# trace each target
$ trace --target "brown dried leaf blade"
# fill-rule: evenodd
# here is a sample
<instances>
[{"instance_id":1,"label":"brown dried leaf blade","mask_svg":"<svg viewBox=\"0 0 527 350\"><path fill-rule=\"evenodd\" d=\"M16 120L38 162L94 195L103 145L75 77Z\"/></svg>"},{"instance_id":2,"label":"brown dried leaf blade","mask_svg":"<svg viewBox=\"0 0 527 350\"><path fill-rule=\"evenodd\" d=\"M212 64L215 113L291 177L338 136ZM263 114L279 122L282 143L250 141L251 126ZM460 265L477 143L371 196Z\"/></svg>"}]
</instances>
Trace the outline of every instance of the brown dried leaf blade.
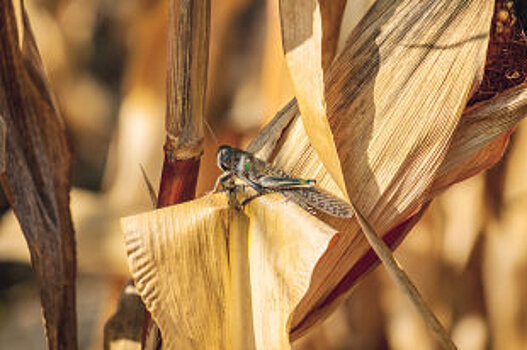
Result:
<instances>
[{"instance_id":1,"label":"brown dried leaf blade","mask_svg":"<svg viewBox=\"0 0 527 350\"><path fill-rule=\"evenodd\" d=\"M350 196L379 233L385 236L401 223L421 211L422 206L430 200L429 191L445 158L470 93L483 69L490 28L493 5L491 1L438 1L391 0L376 2L366 16L352 32L343 51L332 63L325 73L317 62L309 66L319 75L308 76L311 83L295 84L304 90L296 94L307 135L329 173L331 161L322 159L331 152L321 152L311 134L319 132L318 126L308 132L316 124L309 119L310 106L302 108L303 103L315 103L323 98L325 102L317 104L327 109L320 113L310 115L317 118L327 115L333 139L323 141L330 148L335 141L346 186L338 186ZM321 260L313 276L312 287L298 307L293 318L294 338L311 326L334 301L344 296L349 288L343 285L370 247L361 237L358 225L352 221L329 222L341 232L346 232ZM339 184L337 176L329 180L307 153L302 153L301 128L294 120L287 134L292 139L283 141L274 161L277 166L300 177L317 179L320 186L338 195L334 182ZM293 36L292 45L283 47L296 64L298 74L303 71L300 64L302 58L317 49L315 29L312 36ZM300 98L305 94L320 93L320 76L324 73L324 92L316 98ZM307 75L299 74L298 79L304 79Z\"/></svg>"},{"instance_id":2,"label":"brown dried leaf blade","mask_svg":"<svg viewBox=\"0 0 527 350\"><path fill-rule=\"evenodd\" d=\"M291 313L308 288L314 266L337 232L278 194L263 196L252 201L241 211L230 208L227 196L221 193L203 197L193 201L122 219L130 267L134 281L140 294L162 332L164 349L290 349L289 330Z\"/></svg>"},{"instance_id":3,"label":"brown dried leaf blade","mask_svg":"<svg viewBox=\"0 0 527 350\"><path fill-rule=\"evenodd\" d=\"M2 186L23 230L30 251L32 264L41 288L41 298L49 349L77 349L75 300L75 280L76 268L74 232L69 209L69 181L71 158L65 134L64 126L51 97L27 16L22 3L23 29L23 47L21 51L18 40L16 20L11 0L0 0L0 113L4 119L7 131L5 162L5 170L1 176Z\"/></svg>"}]
</instances>

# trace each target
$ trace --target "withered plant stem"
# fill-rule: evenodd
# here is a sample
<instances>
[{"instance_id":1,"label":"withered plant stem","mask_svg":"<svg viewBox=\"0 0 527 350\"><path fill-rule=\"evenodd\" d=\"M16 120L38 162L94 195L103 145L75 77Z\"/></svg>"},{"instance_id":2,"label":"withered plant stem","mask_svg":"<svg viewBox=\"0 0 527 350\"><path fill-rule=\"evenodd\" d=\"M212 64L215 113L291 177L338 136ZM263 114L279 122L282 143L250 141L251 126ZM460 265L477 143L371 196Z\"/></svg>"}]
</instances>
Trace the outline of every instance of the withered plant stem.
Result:
<instances>
[{"instance_id":1,"label":"withered plant stem","mask_svg":"<svg viewBox=\"0 0 527 350\"><path fill-rule=\"evenodd\" d=\"M203 152L203 118L207 80L210 24L210 0L171 0L170 4L167 46L167 79L166 126L167 136L164 148L165 155L157 204L158 208L176 204L190 200L194 198L200 163L200 158ZM152 325L150 314L146 313L142 343L144 348L148 328Z\"/></svg>"},{"instance_id":2,"label":"withered plant stem","mask_svg":"<svg viewBox=\"0 0 527 350\"><path fill-rule=\"evenodd\" d=\"M407 295L419 312L427 325L441 345L443 349L455 350L457 348L440 322L428 306L419 292L406 273L401 267L394 257L391 250L377 234L353 203L351 202L352 206L362 230L371 246L398 287Z\"/></svg>"}]
</instances>

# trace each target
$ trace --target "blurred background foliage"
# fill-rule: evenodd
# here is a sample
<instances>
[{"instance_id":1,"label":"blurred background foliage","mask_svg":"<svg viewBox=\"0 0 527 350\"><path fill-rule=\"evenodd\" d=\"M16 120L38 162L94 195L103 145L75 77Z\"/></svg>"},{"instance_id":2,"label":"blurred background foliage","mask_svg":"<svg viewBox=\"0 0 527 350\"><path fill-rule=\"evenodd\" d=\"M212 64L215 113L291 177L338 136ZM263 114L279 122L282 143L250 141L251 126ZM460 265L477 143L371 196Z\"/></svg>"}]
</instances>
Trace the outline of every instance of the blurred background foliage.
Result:
<instances>
[{"instance_id":1,"label":"blurred background foliage","mask_svg":"<svg viewBox=\"0 0 527 350\"><path fill-rule=\"evenodd\" d=\"M138 165L143 165L152 183L157 187L161 170L164 137L166 29L168 2L164 0L25 0L40 51L53 88L67 124L74 156L72 211L77 237L79 269L78 286L78 312L81 349L101 349L104 323L115 310L118 296L128 278L123 239L118 224L118 217L150 209L151 203ZM524 178L527 168L527 126L524 121L513 136L506 155L493 169L455 186L435 200L423 218L397 251L396 255L450 332L461 349L525 349L527 345L527 184ZM211 189L218 174L214 157L218 144L226 143L244 147L266 121L292 97L293 92L282 54L277 1L253 0L212 0L211 48L206 116L209 125L198 185L198 195ZM294 349L433 349L435 345L420 318L404 295L400 294L381 267L368 275L347 300L329 319L294 344ZM30 268L27 248L15 219L2 197L1 206L3 215L0 224L0 344L7 349L45 349L38 293ZM359 18L373 1L355 1L356 8L346 7L345 16Z\"/></svg>"}]
</instances>

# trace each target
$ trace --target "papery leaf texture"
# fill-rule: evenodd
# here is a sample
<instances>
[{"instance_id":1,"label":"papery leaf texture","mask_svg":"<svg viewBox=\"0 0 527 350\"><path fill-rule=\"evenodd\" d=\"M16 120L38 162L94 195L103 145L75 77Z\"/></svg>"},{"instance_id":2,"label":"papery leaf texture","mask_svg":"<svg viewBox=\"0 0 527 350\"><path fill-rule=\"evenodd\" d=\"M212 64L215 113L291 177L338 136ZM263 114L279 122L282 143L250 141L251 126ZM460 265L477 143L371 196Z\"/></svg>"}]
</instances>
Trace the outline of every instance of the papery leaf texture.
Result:
<instances>
[{"instance_id":1,"label":"papery leaf texture","mask_svg":"<svg viewBox=\"0 0 527 350\"><path fill-rule=\"evenodd\" d=\"M30 251L32 265L39 284L49 349L77 349L77 340L75 294L75 283L76 267L74 231L69 208L71 157L64 125L49 88L27 14L21 1L23 28L18 28L11 0L0 0L0 114L4 120L6 128L5 153L5 169L1 176L2 186L21 226ZM23 42L19 44L18 29L22 32Z\"/></svg>"},{"instance_id":2,"label":"papery leaf texture","mask_svg":"<svg viewBox=\"0 0 527 350\"><path fill-rule=\"evenodd\" d=\"M307 289L313 268L335 234L334 230L278 194L270 195L253 200L241 211L230 207L225 193L205 196L197 200L122 219L132 275L139 292L163 333L163 346L169 349L289 349L290 314Z\"/></svg>"}]
</instances>

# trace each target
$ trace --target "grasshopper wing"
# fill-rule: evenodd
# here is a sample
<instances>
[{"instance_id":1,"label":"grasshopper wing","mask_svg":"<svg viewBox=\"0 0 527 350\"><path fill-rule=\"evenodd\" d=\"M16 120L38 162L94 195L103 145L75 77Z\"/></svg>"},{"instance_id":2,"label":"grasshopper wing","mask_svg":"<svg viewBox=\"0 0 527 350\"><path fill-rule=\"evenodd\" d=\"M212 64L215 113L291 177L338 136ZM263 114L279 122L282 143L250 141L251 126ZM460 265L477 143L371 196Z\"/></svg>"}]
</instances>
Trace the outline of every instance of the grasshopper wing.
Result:
<instances>
[{"instance_id":1,"label":"grasshopper wing","mask_svg":"<svg viewBox=\"0 0 527 350\"><path fill-rule=\"evenodd\" d=\"M298 179L287 173L262 160L255 158L254 161L255 167L260 175L257 181L268 192L280 192L287 198L300 206L312 214L315 209L333 216L343 217L347 218L353 215L352 207L346 202L323 190L313 186L315 180L306 180Z\"/></svg>"},{"instance_id":2,"label":"grasshopper wing","mask_svg":"<svg viewBox=\"0 0 527 350\"><path fill-rule=\"evenodd\" d=\"M299 188L281 191L282 194L287 198L300 206L309 212L313 212L313 209L315 209L333 216L348 218L353 215L352 207L348 203L321 189L313 187L307 188Z\"/></svg>"}]
</instances>

